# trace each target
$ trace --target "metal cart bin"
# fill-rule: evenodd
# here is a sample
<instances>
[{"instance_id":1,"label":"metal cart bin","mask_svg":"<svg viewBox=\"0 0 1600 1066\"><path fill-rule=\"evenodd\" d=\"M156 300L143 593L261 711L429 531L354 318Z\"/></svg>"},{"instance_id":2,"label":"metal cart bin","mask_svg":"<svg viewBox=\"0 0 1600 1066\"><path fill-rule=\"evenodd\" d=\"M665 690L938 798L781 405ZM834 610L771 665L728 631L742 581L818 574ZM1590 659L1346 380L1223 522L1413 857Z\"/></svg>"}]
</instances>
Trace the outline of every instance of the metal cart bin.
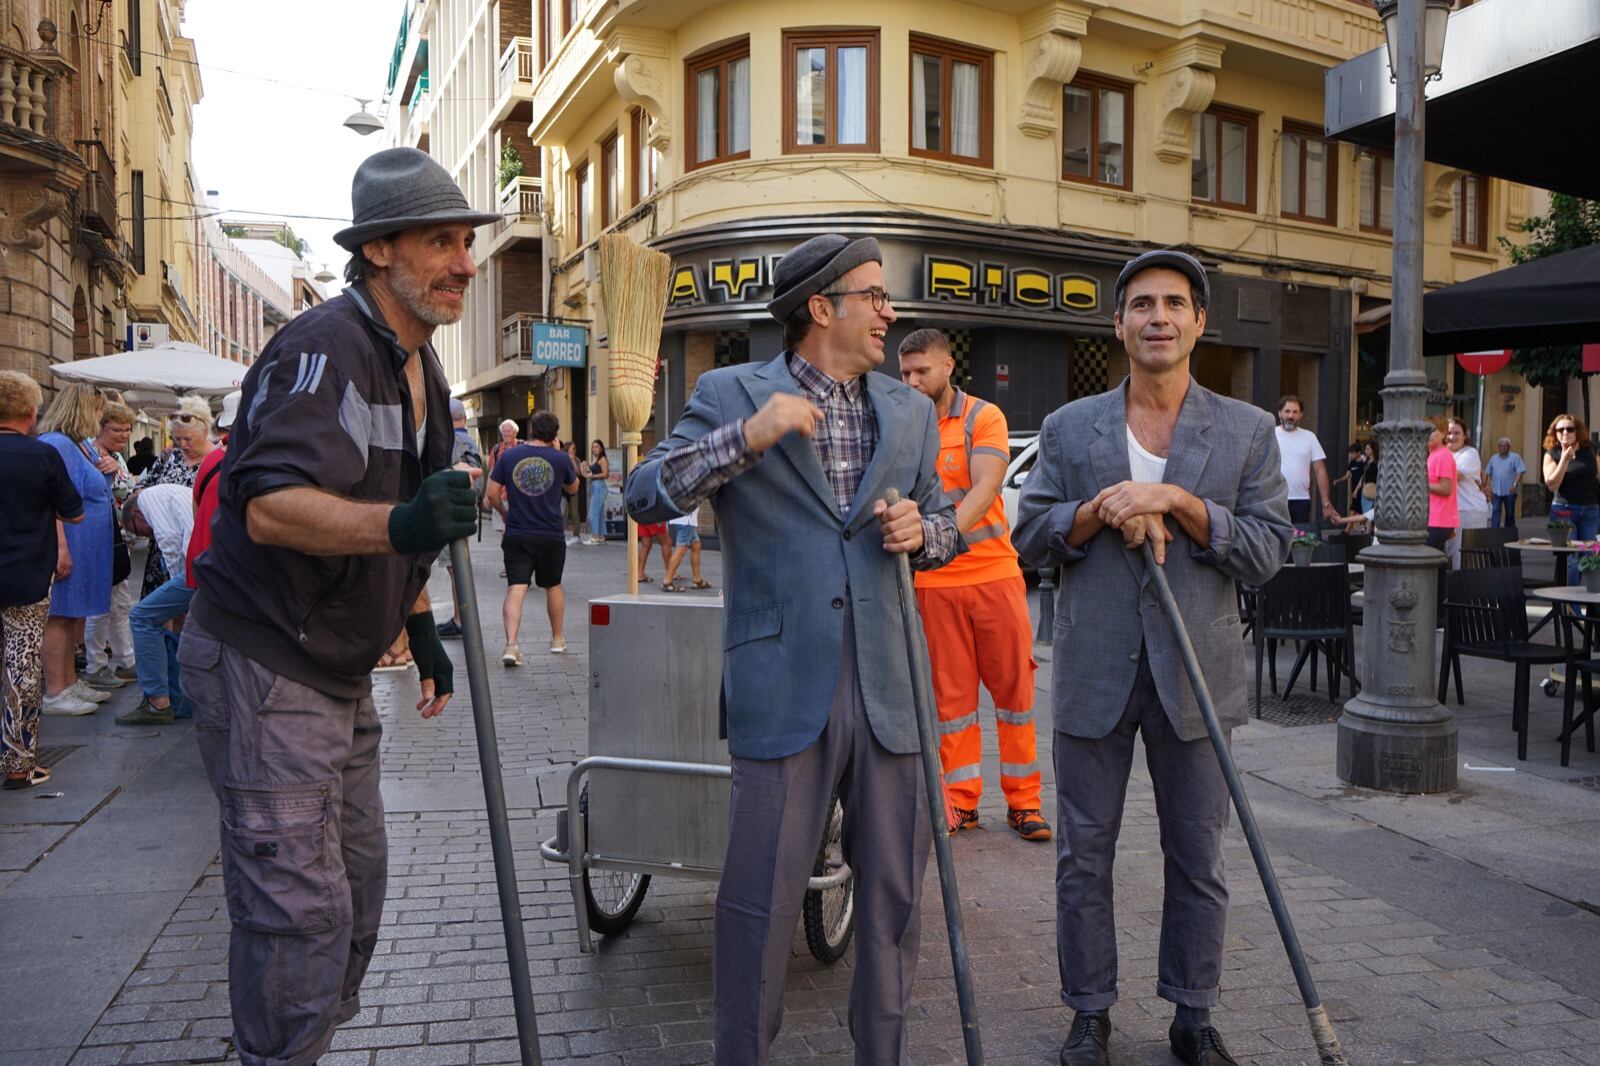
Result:
<instances>
[{"instance_id":1,"label":"metal cart bin","mask_svg":"<svg viewBox=\"0 0 1600 1066\"><path fill-rule=\"evenodd\" d=\"M568 866L581 951L592 951L591 932L618 933L635 917L653 875L717 880L727 845L731 769L720 704L723 606L721 598L642 593L601 598L590 602L589 756L576 765L567 777L567 802L555 837L540 846L543 857ZM853 929L851 874L842 857L842 820L837 800L833 801L803 909L808 943L817 958L828 963L843 955Z\"/></svg>"}]
</instances>

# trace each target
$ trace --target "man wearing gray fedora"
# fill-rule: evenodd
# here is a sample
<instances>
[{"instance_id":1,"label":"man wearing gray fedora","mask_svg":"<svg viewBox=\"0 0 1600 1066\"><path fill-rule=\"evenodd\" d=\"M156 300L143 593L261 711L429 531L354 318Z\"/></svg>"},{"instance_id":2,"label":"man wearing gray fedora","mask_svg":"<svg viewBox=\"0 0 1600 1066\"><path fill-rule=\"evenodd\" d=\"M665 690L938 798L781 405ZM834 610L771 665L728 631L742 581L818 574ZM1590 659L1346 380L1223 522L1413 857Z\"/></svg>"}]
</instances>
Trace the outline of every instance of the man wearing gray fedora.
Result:
<instances>
[{"instance_id":1,"label":"man wearing gray fedora","mask_svg":"<svg viewBox=\"0 0 1600 1066\"><path fill-rule=\"evenodd\" d=\"M459 320L473 267L473 230L498 216L474 211L444 169L419 150L398 147L375 154L359 166L353 184L354 224L334 237L351 255L343 294L293 319L272 339L247 374L223 467L211 546L197 561L198 588L179 648L203 761L220 806L222 865L230 920L229 974L235 1046L247 1066L309 1066L329 1049L335 1028L358 1013L358 990L375 947L386 885L387 852L379 778L380 725L371 696L370 671L404 627L421 678L420 713L426 719L441 713L453 692L452 672L423 589L437 551L475 529L476 500L468 474L450 469L454 442L446 378L428 341L435 327Z\"/></svg>"}]
</instances>

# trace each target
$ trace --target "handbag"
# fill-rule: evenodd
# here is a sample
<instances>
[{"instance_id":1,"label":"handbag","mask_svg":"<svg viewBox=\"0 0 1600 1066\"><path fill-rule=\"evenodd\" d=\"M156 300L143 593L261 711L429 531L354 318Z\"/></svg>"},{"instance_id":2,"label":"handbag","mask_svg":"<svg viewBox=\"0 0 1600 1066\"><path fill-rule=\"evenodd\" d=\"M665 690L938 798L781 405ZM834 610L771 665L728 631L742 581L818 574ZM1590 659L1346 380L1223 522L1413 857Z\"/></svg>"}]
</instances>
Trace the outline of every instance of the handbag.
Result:
<instances>
[{"instance_id":1,"label":"handbag","mask_svg":"<svg viewBox=\"0 0 1600 1066\"><path fill-rule=\"evenodd\" d=\"M113 587L121 583L130 576L132 567L130 550L124 538L120 525L113 516L112 524L114 533L113 552L113 563L111 583Z\"/></svg>"}]
</instances>

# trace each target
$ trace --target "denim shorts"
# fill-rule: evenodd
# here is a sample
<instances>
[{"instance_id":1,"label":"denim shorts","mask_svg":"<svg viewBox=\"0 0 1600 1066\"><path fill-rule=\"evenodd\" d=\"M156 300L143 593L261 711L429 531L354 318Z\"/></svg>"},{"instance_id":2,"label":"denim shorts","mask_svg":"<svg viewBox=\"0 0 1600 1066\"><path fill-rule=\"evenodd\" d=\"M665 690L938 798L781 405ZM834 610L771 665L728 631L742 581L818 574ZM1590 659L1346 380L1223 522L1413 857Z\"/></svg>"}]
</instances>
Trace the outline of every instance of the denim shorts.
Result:
<instances>
[{"instance_id":1,"label":"denim shorts","mask_svg":"<svg viewBox=\"0 0 1600 1066\"><path fill-rule=\"evenodd\" d=\"M672 542L675 547L691 545L701 540L697 529L694 525L669 525L672 537Z\"/></svg>"}]
</instances>

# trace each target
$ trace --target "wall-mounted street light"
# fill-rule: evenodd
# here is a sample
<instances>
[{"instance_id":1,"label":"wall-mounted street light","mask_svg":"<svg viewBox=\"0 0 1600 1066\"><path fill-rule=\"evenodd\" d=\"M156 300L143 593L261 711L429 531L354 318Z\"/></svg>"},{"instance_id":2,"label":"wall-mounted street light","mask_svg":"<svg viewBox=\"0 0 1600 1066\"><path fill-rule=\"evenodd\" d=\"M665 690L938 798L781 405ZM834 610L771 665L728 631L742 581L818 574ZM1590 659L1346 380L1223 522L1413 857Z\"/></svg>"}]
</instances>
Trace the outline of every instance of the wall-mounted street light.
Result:
<instances>
[{"instance_id":1,"label":"wall-mounted street light","mask_svg":"<svg viewBox=\"0 0 1600 1066\"><path fill-rule=\"evenodd\" d=\"M1423 70L1425 80L1434 80L1440 76L1448 19L1454 0L1424 0L1424 27ZM1384 27L1391 81L1395 80L1395 72L1398 67L1397 57L1399 29L1398 20L1401 0L1374 0Z\"/></svg>"},{"instance_id":2,"label":"wall-mounted street light","mask_svg":"<svg viewBox=\"0 0 1600 1066\"><path fill-rule=\"evenodd\" d=\"M384 123L366 109L369 99L355 98L360 106L359 110L348 117L343 123L345 127L353 130L362 136L366 136L384 129Z\"/></svg>"}]
</instances>

